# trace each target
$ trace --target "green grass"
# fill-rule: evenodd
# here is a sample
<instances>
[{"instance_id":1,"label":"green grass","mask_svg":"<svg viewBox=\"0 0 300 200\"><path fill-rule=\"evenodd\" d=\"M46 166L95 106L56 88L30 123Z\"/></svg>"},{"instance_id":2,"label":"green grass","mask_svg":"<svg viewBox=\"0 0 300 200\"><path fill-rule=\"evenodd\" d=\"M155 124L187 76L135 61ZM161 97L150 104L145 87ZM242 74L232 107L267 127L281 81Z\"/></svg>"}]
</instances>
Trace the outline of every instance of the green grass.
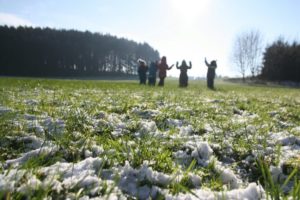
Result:
<instances>
[{"instance_id":1,"label":"green grass","mask_svg":"<svg viewBox=\"0 0 300 200\"><path fill-rule=\"evenodd\" d=\"M168 121L169 119L178 120L185 126L191 125L193 129L191 135L204 141L208 141L214 150L213 154L219 162L225 162L236 174L241 167L248 173L240 174L245 184L250 180L262 184L269 195L272 199L291 196L299 197L299 181L294 180L294 171L290 169L289 181L295 184L288 194L282 191L282 185L273 184L269 170L269 165L278 165L282 157L281 153L282 147L278 143L271 155L263 155L265 162L253 160L250 164L245 165L244 159L257 153L262 154L268 150L268 134L286 131L299 137L300 133L290 131L295 127L300 127L300 97L299 89L276 87L240 85L219 81L215 83L216 87L214 91L207 89L204 81L190 81L189 88L179 88L176 80L167 80L164 87L155 87L141 86L135 81L58 80L19 78L0 78L0 106L11 109L8 113L0 113L0 160L3 164L0 169L0 173L4 173L7 169L4 163L9 159L17 158L28 151L26 144L16 143L17 139L29 134L34 135L46 142L51 142L59 147L59 152L53 152L50 156L41 154L30 159L16 169L34 170L32 173L43 167L49 166L58 161L63 161L76 163L84 159L87 151L92 152L93 146L100 146L104 149L100 154L94 155L106 161L103 169L123 166L127 160L132 167L138 169L146 160L153 170L173 176L179 172L183 177L179 182L173 181L166 189L170 190L172 194L185 193L193 193L192 189L209 188L214 191L224 191L222 181L212 165L204 167L191 160L185 165L179 164L174 156L190 138L179 137L180 129ZM64 120L65 126L62 133L55 127L51 130L47 130L42 134L28 129L23 114L30 114L36 116L36 120L41 123L45 117L55 120ZM54 196L58 198L66 197L68 190L58 194L45 188L34 191L28 196L23 194L0 191L0 196L10 199L17 198ZM155 122L158 132L163 135L158 136L153 133L141 133L140 137L135 136L142 128L141 121ZM189 173L197 174L202 180L201 186L194 187L188 177ZM120 136L112 134L116 127L124 123ZM110 190L107 184L101 192L103 196ZM77 193L77 198L89 193L85 190ZM299 162L293 162L293 167L299 168ZM151 110L158 110L158 114L151 115ZM211 131L207 131L207 125L211 127Z\"/></svg>"}]
</instances>

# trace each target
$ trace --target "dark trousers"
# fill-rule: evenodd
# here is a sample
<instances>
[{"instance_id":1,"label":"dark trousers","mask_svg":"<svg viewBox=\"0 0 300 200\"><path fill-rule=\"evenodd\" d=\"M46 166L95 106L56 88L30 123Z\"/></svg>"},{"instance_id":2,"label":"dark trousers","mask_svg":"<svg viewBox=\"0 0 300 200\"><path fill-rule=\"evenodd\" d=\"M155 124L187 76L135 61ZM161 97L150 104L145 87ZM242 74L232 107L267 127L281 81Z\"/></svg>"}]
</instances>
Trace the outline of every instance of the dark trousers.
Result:
<instances>
[{"instance_id":1,"label":"dark trousers","mask_svg":"<svg viewBox=\"0 0 300 200\"><path fill-rule=\"evenodd\" d=\"M160 79L158 85L159 86L164 86L164 81L165 77L160 77Z\"/></svg>"},{"instance_id":2,"label":"dark trousers","mask_svg":"<svg viewBox=\"0 0 300 200\"><path fill-rule=\"evenodd\" d=\"M214 69L210 68L208 69L207 78L207 87L211 89L214 89L214 83L215 73Z\"/></svg>"},{"instance_id":3,"label":"dark trousers","mask_svg":"<svg viewBox=\"0 0 300 200\"><path fill-rule=\"evenodd\" d=\"M148 85L155 86L156 82L156 77L148 77Z\"/></svg>"},{"instance_id":4,"label":"dark trousers","mask_svg":"<svg viewBox=\"0 0 300 200\"><path fill-rule=\"evenodd\" d=\"M207 87L211 89L214 89L214 78L209 77L208 79L207 77Z\"/></svg>"},{"instance_id":5,"label":"dark trousers","mask_svg":"<svg viewBox=\"0 0 300 200\"><path fill-rule=\"evenodd\" d=\"M140 74L140 78L139 76L140 80L140 84L146 84L146 74L144 75L145 74Z\"/></svg>"},{"instance_id":6,"label":"dark trousers","mask_svg":"<svg viewBox=\"0 0 300 200\"><path fill-rule=\"evenodd\" d=\"M188 85L188 77L186 73L181 73L179 79L179 86L182 87L187 87Z\"/></svg>"}]
</instances>

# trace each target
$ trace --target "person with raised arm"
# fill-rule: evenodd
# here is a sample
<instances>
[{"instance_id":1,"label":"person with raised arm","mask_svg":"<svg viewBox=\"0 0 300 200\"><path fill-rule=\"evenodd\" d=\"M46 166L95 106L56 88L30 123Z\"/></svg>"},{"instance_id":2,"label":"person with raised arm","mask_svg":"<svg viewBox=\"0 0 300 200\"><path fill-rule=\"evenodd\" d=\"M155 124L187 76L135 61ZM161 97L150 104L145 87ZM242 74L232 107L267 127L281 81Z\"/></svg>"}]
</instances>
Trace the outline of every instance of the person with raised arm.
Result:
<instances>
[{"instance_id":1,"label":"person with raised arm","mask_svg":"<svg viewBox=\"0 0 300 200\"><path fill-rule=\"evenodd\" d=\"M160 78L158 85L159 86L164 86L164 80L167 75L167 70L173 69L171 68L175 65L171 65L170 67L168 66L166 56L163 56L161 60L158 65L159 75L159 80Z\"/></svg>"},{"instance_id":2,"label":"person with raised arm","mask_svg":"<svg viewBox=\"0 0 300 200\"><path fill-rule=\"evenodd\" d=\"M180 69L179 85L179 87L187 87L188 85L188 79L187 70L192 68L192 64L190 60L189 65L189 67L187 64L185 60L183 60L181 64L181 65L180 67L178 62L176 62L176 68L179 69Z\"/></svg>"},{"instance_id":3,"label":"person with raised arm","mask_svg":"<svg viewBox=\"0 0 300 200\"><path fill-rule=\"evenodd\" d=\"M216 60L212 60L209 64L206 59L205 57L205 63L208 68L207 73L207 87L211 89L214 89L214 82L215 74L215 70L217 67L217 65Z\"/></svg>"}]
</instances>

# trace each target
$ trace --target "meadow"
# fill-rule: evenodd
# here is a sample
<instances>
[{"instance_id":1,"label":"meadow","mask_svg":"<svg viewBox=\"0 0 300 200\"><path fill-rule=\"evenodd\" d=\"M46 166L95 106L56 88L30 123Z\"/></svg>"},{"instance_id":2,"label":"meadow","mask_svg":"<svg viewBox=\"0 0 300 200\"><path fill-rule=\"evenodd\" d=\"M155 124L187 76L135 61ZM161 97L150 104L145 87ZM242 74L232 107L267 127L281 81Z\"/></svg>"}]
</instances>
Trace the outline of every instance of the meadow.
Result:
<instances>
[{"instance_id":1,"label":"meadow","mask_svg":"<svg viewBox=\"0 0 300 200\"><path fill-rule=\"evenodd\" d=\"M191 81L188 88L179 88L176 80L167 80L165 87L152 87L140 85L135 81L60 80L19 78L0 78L0 199L78 199L82 200L95 199L300 199L300 90L291 88L241 85L217 81L215 91L207 89L204 81Z\"/></svg>"}]
</instances>

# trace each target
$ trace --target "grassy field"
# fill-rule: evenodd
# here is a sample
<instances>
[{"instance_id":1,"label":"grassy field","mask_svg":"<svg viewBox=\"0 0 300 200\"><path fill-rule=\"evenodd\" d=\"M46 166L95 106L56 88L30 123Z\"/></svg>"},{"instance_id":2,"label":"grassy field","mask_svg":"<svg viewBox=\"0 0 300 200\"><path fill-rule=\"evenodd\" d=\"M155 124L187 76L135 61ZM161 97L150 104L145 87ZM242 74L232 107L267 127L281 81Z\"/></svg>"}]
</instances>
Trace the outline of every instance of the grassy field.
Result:
<instances>
[{"instance_id":1,"label":"grassy field","mask_svg":"<svg viewBox=\"0 0 300 200\"><path fill-rule=\"evenodd\" d=\"M192 81L188 88L179 88L177 81L167 81L165 88L141 86L134 81L89 81L0 78L0 199L140 199L280 199L285 198L300 199L300 103L300 90L277 87L251 86L217 82L215 91L207 89L204 81Z\"/></svg>"}]
</instances>

